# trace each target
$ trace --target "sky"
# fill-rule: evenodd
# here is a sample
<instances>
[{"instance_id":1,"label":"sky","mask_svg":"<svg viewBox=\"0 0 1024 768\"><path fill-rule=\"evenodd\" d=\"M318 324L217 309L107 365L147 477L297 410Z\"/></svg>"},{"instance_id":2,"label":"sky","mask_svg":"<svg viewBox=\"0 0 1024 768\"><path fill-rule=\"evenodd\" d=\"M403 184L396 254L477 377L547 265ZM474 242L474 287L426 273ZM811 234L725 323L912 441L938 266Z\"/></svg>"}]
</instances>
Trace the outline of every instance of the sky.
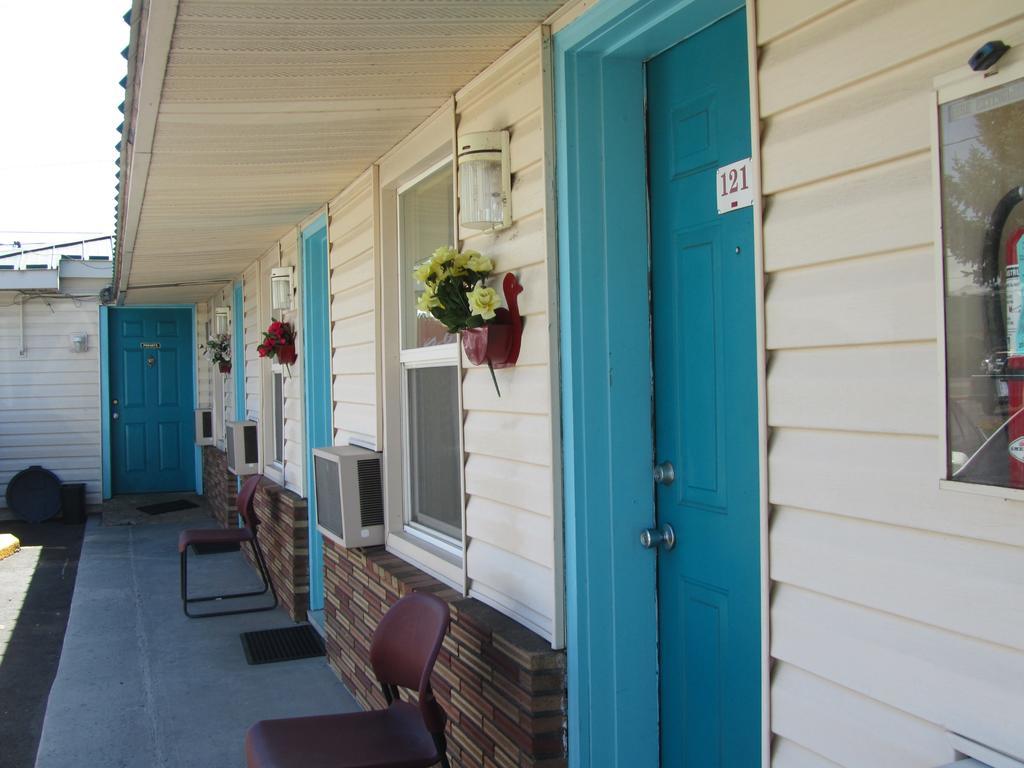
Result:
<instances>
[{"instance_id":1,"label":"sky","mask_svg":"<svg viewBox=\"0 0 1024 768\"><path fill-rule=\"evenodd\" d=\"M123 118L117 107L125 96L118 83L128 70L120 51L128 44L129 28L121 18L130 7L131 0L0 0L0 30L4 31L0 49L0 252L12 250L14 240L21 240L25 248L114 233L116 145L120 138L116 128Z\"/></svg>"}]
</instances>

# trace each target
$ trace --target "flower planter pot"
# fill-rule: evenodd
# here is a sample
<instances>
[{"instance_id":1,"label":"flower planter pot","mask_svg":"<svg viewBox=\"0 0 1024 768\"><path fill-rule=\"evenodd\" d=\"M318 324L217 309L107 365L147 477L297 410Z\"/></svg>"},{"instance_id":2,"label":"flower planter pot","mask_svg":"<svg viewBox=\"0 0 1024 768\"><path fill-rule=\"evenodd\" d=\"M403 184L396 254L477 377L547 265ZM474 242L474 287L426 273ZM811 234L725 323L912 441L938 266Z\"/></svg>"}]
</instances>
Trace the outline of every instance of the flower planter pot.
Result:
<instances>
[{"instance_id":1,"label":"flower planter pot","mask_svg":"<svg viewBox=\"0 0 1024 768\"><path fill-rule=\"evenodd\" d=\"M500 367L505 364L508 358L512 327L508 325L500 325L492 324L473 329L469 329L462 332L462 342L468 358L475 365L481 365L489 360L493 366Z\"/></svg>"},{"instance_id":2,"label":"flower planter pot","mask_svg":"<svg viewBox=\"0 0 1024 768\"><path fill-rule=\"evenodd\" d=\"M232 366L230 362L219 362L218 365L219 371L224 374L228 374L231 372Z\"/></svg>"},{"instance_id":3,"label":"flower planter pot","mask_svg":"<svg viewBox=\"0 0 1024 768\"><path fill-rule=\"evenodd\" d=\"M462 342L468 358L473 364L478 365L488 362L492 368L503 368L515 366L519 357L522 335L522 320L518 306L518 295L523 289L514 275L510 273L504 277L503 286L507 308L498 309L494 321L487 325L477 328L462 331Z\"/></svg>"},{"instance_id":4,"label":"flower planter pot","mask_svg":"<svg viewBox=\"0 0 1024 768\"><path fill-rule=\"evenodd\" d=\"M278 361L283 364L288 365L295 363L297 359L297 352L294 344L284 344L277 348L276 356Z\"/></svg>"}]
</instances>

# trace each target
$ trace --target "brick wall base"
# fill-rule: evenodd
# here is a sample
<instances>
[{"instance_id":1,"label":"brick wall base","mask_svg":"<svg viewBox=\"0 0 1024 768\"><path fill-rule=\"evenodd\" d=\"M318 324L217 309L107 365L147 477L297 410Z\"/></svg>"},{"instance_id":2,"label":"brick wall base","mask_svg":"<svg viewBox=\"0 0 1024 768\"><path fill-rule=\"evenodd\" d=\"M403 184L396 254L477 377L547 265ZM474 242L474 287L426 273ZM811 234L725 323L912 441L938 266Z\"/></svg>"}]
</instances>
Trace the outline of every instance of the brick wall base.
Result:
<instances>
[{"instance_id":1,"label":"brick wall base","mask_svg":"<svg viewBox=\"0 0 1024 768\"><path fill-rule=\"evenodd\" d=\"M259 521L258 536L268 569L281 605L295 622L306 621L309 604L308 510L306 500L265 478L256 493L254 508ZM251 549L244 545L243 550L250 562L255 567Z\"/></svg>"},{"instance_id":2,"label":"brick wall base","mask_svg":"<svg viewBox=\"0 0 1024 768\"><path fill-rule=\"evenodd\" d=\"M206 445L203 449L203 491L212 515L222 528L237 527L237 484L236 477L227 470L227 461L226 452L222 451L214 446Z\"/></svg>"},{"instance_id":3,"label":"brick wall base","mask_svg":"<svg viewBox=\"0 0 1024 768\"><path fill-rule=\"evenodd\" d=\"M364 708L379 708L386 704L368 662L371 636L384 612L402 596L414 591L431 591L449 602L453 625L441 651L432 680L434 691L449 717L448 752L452 765L458 768L524 768L529 767L556 768L566 765L566 685L564 652L554 651L541 637L479 601L464 597L380 548L348 550L324 538L327 650L329 662Z\"/></svg>"}]
</instances>

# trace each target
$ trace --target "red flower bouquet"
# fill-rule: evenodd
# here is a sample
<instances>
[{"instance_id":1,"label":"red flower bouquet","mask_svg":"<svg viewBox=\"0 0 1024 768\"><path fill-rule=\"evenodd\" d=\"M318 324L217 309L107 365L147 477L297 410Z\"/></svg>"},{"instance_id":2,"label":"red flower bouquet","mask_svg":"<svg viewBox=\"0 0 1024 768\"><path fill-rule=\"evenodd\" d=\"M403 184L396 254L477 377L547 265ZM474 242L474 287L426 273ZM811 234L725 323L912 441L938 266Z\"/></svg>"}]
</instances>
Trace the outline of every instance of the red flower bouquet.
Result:
<instances>
[{"instance_id":1,"label":"red flower bouquet","mask_svg":"<svg viewBox=\"0 0 1024 768\"><path fill-rule=\"evenodd\" d=\"M294 329L290 323L274 320L264 333L264 341L256 348L260 357L276 358L281 364L293 364L297 358Z\"/></svg>"}]
</instances>

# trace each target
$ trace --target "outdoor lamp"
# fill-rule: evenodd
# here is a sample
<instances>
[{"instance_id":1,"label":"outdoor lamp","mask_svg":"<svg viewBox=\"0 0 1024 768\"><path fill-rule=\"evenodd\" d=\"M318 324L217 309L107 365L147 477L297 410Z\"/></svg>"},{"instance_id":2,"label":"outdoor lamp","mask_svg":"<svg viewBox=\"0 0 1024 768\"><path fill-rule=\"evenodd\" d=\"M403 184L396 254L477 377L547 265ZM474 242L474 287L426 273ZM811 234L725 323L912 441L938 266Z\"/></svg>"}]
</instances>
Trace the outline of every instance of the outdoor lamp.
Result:
<instances>
[{"instance_id":1,"label":"outdoor lamp","mask_svg":"<svg viewBox=\"0 0 1024 768\"><path fill-rule=\"evenodd\" d=\"M230 308L225 306L215 308L215 334L230 333Z\"/></svg>"},{"instance_id":2,"label":"outdoor lamp","mask_svg":"<svg viewBox=\"0 0 1024 768\"><path fill-rule=\"evenodd\" d=\"M495 231L507 228L512 224L511 201L511 183L508 130L466 134L459 138L458 160L460 223L465 228L484 231Z\"/></svg>"},{"instance_id":3,"label":"outdoor lamp","mask_svg":"<svg viewBox=\"0 0 1024 768\"><path fill-rule=\"evenodd\" d=\"M271 292L271 302L273 310L290 310L292 306L292 281L293 267L287 266L271 268L270 278Z\"/></svg>"},{"instance_id":4,"label":"outdoor lamp","mask_svg":"<svg viewBox=\"0 0 1024 768\"><path fill-rule=\"evenodd\" d=\"M77 353L83 353L89 350L89 337L87 333L83 332L70 334L71 351Z\"/></svg>"}]
</instances>

